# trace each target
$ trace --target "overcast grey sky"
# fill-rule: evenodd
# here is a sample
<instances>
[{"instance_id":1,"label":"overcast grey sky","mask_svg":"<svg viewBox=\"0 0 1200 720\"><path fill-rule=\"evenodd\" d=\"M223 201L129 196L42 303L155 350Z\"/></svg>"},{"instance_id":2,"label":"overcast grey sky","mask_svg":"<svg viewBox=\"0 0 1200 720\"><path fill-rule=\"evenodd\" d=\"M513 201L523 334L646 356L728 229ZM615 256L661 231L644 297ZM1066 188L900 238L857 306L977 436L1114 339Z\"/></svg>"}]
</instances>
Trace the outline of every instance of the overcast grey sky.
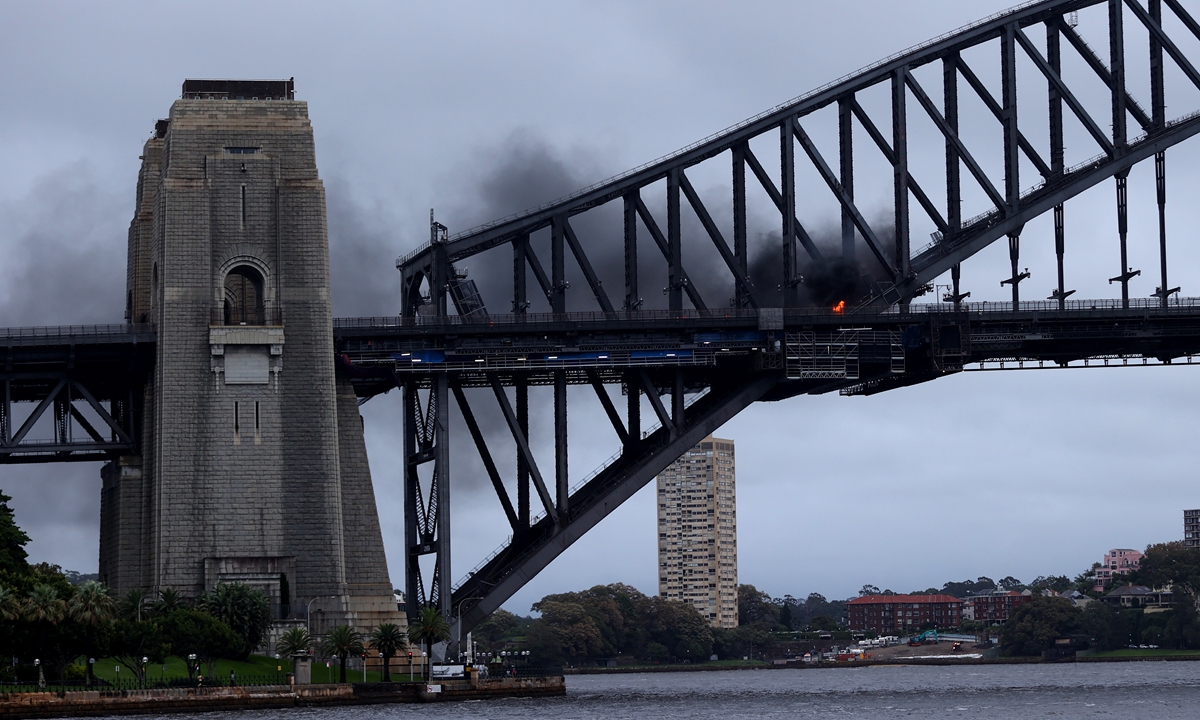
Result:
<instances>
[{"instance_id":1,"label":"overcast grey sky","mask_svg":"<svg viewBox=\"0 0 1200 720\"><path fill-rule=\"evenodd\" d=\"M0 326L121 321L126 229L132 216L138 155L157 118L166 116L186 77L291 77L309 107L328 196L336 315L392 314L399 308L393 259L425 239L430 206L453 231L567 192L664 154L883 57L1006 7L1008 0L897 2L844 0L836 3L793 2L421 3L0 3ZM1180 538L1182 508L1198 506L1194 420L1200 370L1186 367L965 374L868 398L812 397L752 407L718 433L737 442L740 580L775 594L850 596L865 582L905 592L966 577L1079 573L1110 549ZM96 570L100 471L96 465L0 466L0 489L13 496L18 520L32 537L31 556L82 571ZM556 561L507 605L522 614L543 594L620 581L656 593L654 501L650 485ZM1082 297L1113 297L1117 263L1111 182L1068 204L1069 284ZM368 446L394 585L402 587L398 403L394 392L365 405ZM1172 284L1200 296L1200 249L1196 243L1199 140L1170 153ZM504 517L472 472L474 460L455 454L455 577L462 575L504 539ZM1131 176L1131 263L1147 273L1134 282L1133 295L1149 296L1157 277L1152 170L1141 166ZM1023 263L1034 272L1026 297L1043 298L1054 283L1052 227L1042 218L1025 229ZM977 299L1005 299L1006 253L997 243L964 267L964 281ZM573 482L616 450L615 437L572 446ZM802 219L817 229L836 223L818 192L801 197ZM891 198L864 178L863 203L871 217L887 217ZM1200 108L1197 92L1173 84L1170 115ZM1101 48L1103 28L1085 16L1079 28ZM1044 106L1044 85L1030 85L1030 108ZM914 173L942 162L929 153L914 159ZM1067 148L1081 158L1096 152L1082 141ZM1085 94L1105 119L1101 92ZM974 131L979 110L964 120L964 136ZM913 122L914 144L932 131ZM577 418L594 409L580 393ZM1146 53L1130 51L1131 75Z\"/></svg>"}]
</instances>

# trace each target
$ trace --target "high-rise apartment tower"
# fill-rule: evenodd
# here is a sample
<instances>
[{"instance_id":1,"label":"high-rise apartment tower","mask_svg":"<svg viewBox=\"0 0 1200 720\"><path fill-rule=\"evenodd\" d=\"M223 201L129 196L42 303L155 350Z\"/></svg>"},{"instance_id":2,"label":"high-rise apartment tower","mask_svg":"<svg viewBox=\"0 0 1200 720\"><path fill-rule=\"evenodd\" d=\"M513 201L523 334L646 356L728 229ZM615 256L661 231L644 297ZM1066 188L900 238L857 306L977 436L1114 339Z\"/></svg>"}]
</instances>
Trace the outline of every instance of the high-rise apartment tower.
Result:
<instances>
[{"instance_id":1,"label":"high-rise apartment tower","mask_svg":"<svg viewBox=\"0 0 1200 720\"><path fill-rule=\"evenodd\" d=\"M662 597L689 602L715 627L733 628L738 625L737 594L737 531L735 489L735 442L708 436L657 476L659 565L659 592Z\"/></svg>"},{"instance_id":2,"label":"high-rise apartment tower","mask_svg":"<svg viewBox=\"0 0 1200 720\"><path fill-rule=\"evenodd\" d=\"M1200 547L1200 509L1184 509L1184 542L1185 546L1191 548Z\"/></svg>"}]
</instances>

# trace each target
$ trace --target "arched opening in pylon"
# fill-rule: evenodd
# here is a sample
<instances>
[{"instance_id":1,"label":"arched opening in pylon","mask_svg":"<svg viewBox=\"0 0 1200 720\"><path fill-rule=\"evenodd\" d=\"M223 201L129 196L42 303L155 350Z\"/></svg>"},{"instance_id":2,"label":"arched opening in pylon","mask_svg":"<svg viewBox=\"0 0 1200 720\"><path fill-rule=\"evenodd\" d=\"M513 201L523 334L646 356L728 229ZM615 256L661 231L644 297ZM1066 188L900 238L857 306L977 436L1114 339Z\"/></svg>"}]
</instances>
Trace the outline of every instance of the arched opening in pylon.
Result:
<instances>
[{"instance_id":1,"label":"arched opening in pylon","mask_svg":"<svg viewBox=\"0 0 1200 720\"><path fill-rule=\"evenodd\" d=\"M224 286L224 325L264 325L265 319L263 291L264 285L263 277L258 270L248 265L240 265L230 270L225 279Z\"/></svg>"}]
</instances>

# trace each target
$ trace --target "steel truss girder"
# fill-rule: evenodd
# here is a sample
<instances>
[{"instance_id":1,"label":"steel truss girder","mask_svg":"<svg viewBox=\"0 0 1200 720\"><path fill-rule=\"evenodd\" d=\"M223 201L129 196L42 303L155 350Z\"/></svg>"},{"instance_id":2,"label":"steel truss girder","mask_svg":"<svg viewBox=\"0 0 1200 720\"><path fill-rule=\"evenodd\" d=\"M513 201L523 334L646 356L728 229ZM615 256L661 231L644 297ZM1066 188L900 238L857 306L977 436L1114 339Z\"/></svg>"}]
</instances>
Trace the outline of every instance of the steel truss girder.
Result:
<instances>
[{"instance_id":1,"label":"steel truss girder","mask_svg":"<svg viewBox=\"0 0 1200 720\"><path fill-rule=\"evenodd\" d=\"M110 460L115 455L137 451L136 432L133 424L132 395L112 404L114 410L121 406L117 416L102 404L81 380L65 372L9 372L0 374L0 463L30 463ZM13 403L31 393L36 395L37 404L19 427L14 427ZM47 414L48 409L53 413L53 438L49 440L28 440L29 433ZM80 411L80 404L89 407L102 424L99 429ZM79 426L85 437L75 438L73 426ZM19 387L18 398L14 398L14 384Z\"/></svg>"},{"instance_id":2,"label":"steel truss girder","mask_svg":"<svg viewBox=\"0 0 1200 720\"><path fill-rule=\"evenodd\" d=\"M509 546L454 591L454 603L463 603L464 613L452 621L452 637L464 634L498 608L531 578L687 450L739 412L768 393L779 382L777 374L748 376L725 387L715 388L688 409L678 428L663 427L626 448L623 454L592 480L569 497L566 513L557 520L545 518L521 537L515 537Z\"/></svg>"},{"instance_id":3,"label":"steel truss girder","mask_svg":"<svg viewBox=\"0 0 1200 720\"><path fill-rule=\"evenodd\" d=\"M856 322L890 324L871 312L896 304L906 319L910 302L948 269L954 274L953 309L963 308L959 284L961 263L1001 236L1009 239L1014 320L1019 321L1023 308L1018 291L1020 234L1028 220L1054 211L1059 272L1058 309L1066 311L1062 274L1064 202L1110 177L1123 177L1134 164L1166 149L1200 132L1200 114L1166 120L1161 55L1170 56L1199 87L1200 75L1161 27L1163 1L1199 37L1200 29L1175 0L1153 0L1145 11L1138 0L1046 0L1003 13L864 70L658 161L538 208L450 237L432 232L430 244L397 261L405 288L403 318L419 320L441 367L396 364L394 374L439 396L439 427L447 382L453 390L515 536L512 543L478 570L453 594L455 603L474 603L462 618L448 612L448 535L440 549L430 598L412 592L410 604L435 603L462 629L477 622L608 512L712 428L753 400L836 390L871 392L930 379L955 369L966 354L949 329L934 358L909 358L909 327L887 327L887 342L866 342L874 354L865 369L848 357L845 370L806 367L797 345L797 381L783 380L784 360L763 347L722 347L741 370L730 371L713 349L690 344L687 359L633 362L646 356L622 348L610 356L585 357L575 330L550 330L541 340L570 336L531 360L536 351L491 349L462 326L440 339L432 326L447 321L445 298L454 263L500 245L513 244L513 312L522 318L527 308L525 270L531 268L556 321L569 321L565 258L571 252L609 329L639 315L638 219L667 264L669 314L677 321L686 318L685 296L701 317L716 317L684 270L681 194L687 201L729 272L735 311L761 303L747 271L745 171L748 167L780 214L780 287L785 313L800 310L801 246L812 259L823 258L797 213L797 143L841 208L843 256L851 258L859 235L879 262L885 283L874 283L870 297L850 298ZM567 384L591 384L624 449L619 459L574 493L568 491ZM572 217L619 198L623 203L624 301L620 310L612 304L572 227ZM893 170L892 247L883 247L884 229L868 225L854 198L853 122L856 117ZM518 503L513 507L460 388L490 384L517 445ZM1003 180L987 173L959 134L958 78L962 76L1002 126ZM1124 15L1126 6L1151 36L1153 116L1149 134L1130 143L1125 128L1128 114L1145 127L1150 119L1126 89ZM908 120L910 94L940 132L938 152L945 151L947 188L944 210L925 193L909 171L909 156L926 150L910 143ZM1051 101L1048 163L1018 124L1017 54L1029 56ZM729 151L732 161L733 248L688 179L688 168ZM1089 114L1061 74L1062 34L1109 88L1113 110L1111 138ZM528 385L553 386L554 470L543 477L528 447ZM1108 7L1109 62L1106 66L1064 20L1064 14L1093 6ZM1064 169L1063 105L1075 114L1105 155L1068 171ZM839 111L837 169L833 168L799 122L806 116L834 103ZM1002 90L997 101L963 59L962 51L998 40ZM1054 349L1034 345L1032 352L1054 360L1070 356L1072 341L1092 353L1105 344L1119 354L1133 347L1152 353L1154 343L1138 345L1105 336L1095 348L1081 335ZM963 224L960 169L965 167L995 208ZM913 254L910 239L909 198L914 197L937 226L933 244ZM888 122L872 120L855 95L874 85L891 90ZM972 352L1003 357L1019 332L1006 330L971 338ZM939 62L944 88L940 108L913 74L922 66ZM550 230L549 274L529 248L529 234ZM644 392L661 426L643 439L637 398ZM760 162L748 143L757 138L778 138L779 158ZM623 421L604 385L619 381L631 398ZM1022 154L1036 167L1043 184L1026 191L1019 180ZM654 218L641 193L664 187L665 218ZM435 497L440 504L449 466L441 464L425 517L426 540ZM418 315L413 288L428 279L433 310ZM531 526L528 511L531 484L547 514ZM684 392L705 381L709 393L688 409ZM1025 32L1044 24L1048 42L1044 55ZM1163 305L1167 304L1165 236L1161 243ZM1190 338L1159 351L1169 355L1192 343ZM508 399L508 385L518 392L515 412ZM783 330L773 318L756 326ZM445 454L444 432L434 447Z\"/></svg>"},{"instance_id":4,"label":"steel truss girder","mask_svg":"<svg viewBox=\"0 0 1200 720\"><path fill-rule=\"evenodd\" d=\"M956 241L932 245L912 258L913 276L897 285L892 297L912 297L918 290L954 266L969 258L997 239L1019 231L1030 220L1047 212L1100 183L1130 169L1134 165L1200 133L1200 117L1192 117L1129 146L1124 153L1116 157L1106 157L1065 176L1061 182L1052 184L1023 197L1020 211L1006 218L994 213L975 222L972 227L964 227Z\"/></svg>"},{"instance_id":5,"label":"steel truss girder","mask_svg":"<svg viewBox=\"0 0 1200 720\"><path fill-rule=\"evenodd\" d=\"M403 396L404 412L403 433L405 508L406 600L410 617L417 615L423 606L436 607L447 618L450 614L450 557L449 378L443 374L434 378L430 389L426 408L422 411L417 384L411 381L405 384ZM419 558L427 555L435 556L427 594ZM432 463L427 504L418 468Z\"/></svg>"},{"instance_id":6,"label":"steel truss girder","mask_svg":"<svg viewBox=\"0 0 1200 720\"><path fill-rule=\"evenodd\" d=\"M797 356L795 381L789 381L786 358L773 366L757 355L772 345L768 332L754 331L765 311L742 311L720 321L697 314L690 318L695 325L675 338L681 346L711 337L714 344L752 342L760 349L751 353L719 353L723 363L712 367L620 367L605 375L597 366L552 371L551 384L566 380L595 388L623 450L613 463L585 485L565 497L557 451L554 490L542 478L527 441L528 406L522 409L522 392L532 382L530 373L488 373L487 380L518 446L518 493L522 493L521 475L531 476L546 515L530 524L527 479L524 501L519 498L512 542L469 577L447 601L446 566L439 561L428 598L420 575L410 576L408 587L416 599L466 609L460 628L466 631L519 587L688 446L753 401L781 399L799 394L841 391L850 394L869 394L934 379L961 369L966 362L994 361L1067 363L1090 358L1154 358L1164 361L1200 353L1200 300L1187 299L1167 307L1143 301L1129 309L1075 301L1063 311L1048 303L1026 304L1014 309L986 304L911 307L907 312L876 308L855 316L854 325L864 329L839 352L847 369L806 367L799 348L785 347ZM431 332L459 343L490 344L500 351L521 353L519 331L538 337L549 334L580 335L617 323L598 314L559 317L560 328L496 315L487 322L412 323L399 331L423 335ZM449 455L440 394L421 405L412 389L406 392L406 457L427 463ZM424 544L419 554L448 551L448 541L442 546L433 520L446 505L441 471L437 473L437 504L422 505L421 493L409 493L405 507L409 536ZM469 373L430 367L408 377L408 387L451 388L464 412L467 428L482 456L488 457L461 390ZM844 333L845 317L827 310L784 310L775 336L785 340L787 333ZM662 427L643 438L638 412L640 393L645 393ZM621 383L629 398L629 412L624 422L603 385ZM510 524L514 513L491 462L484 461ZM649 314L642 322L676 327L680 319ZM683 393L707 390L691 407L684 407ZM334 340L342 327L362 328L365 323L339 320ZM510 404L508 387L517 390L517 409ZM354 360L373 362L368 355Z\"/></svg>"},{"instance_id":7,"label":"steel truss girder","mask_svg":"<svg viewBox=\"0 0 1200 720\"><path fill-rule=\"evenodd\" d=\"M1048 0L994 16L951 36L941 38L861 71L841 81L791 101L656 162L538 208L456 235L443 244L447 259L454 262L510 241L515 236L548 226L553 217L564 212L574 215L602 205L632 191L665 179L672 169L689 167L726 152L736 145L775 129L789 117L801 117L891 78L897 70L915 68L939 60L943 57L1000 37L1008 24L1015 23L1020 27L1029 27L1080 9L1101 4L1106 0ZM427 245L402 259L397 266L416 268L427 264L431 248Z\"/></svg>"},{"instance_id":8,"label":"steel truss girder","mask_svg":"<svg viewBox=\"0 0 1200 720\"><path fill-rule=\"evenodd\" d=\"M855 372L806 370L801 347L797 356L797 381L789 381L784 372L756 371L743 364L704 377L707 393L692 405L682 409L681 372L668 368L632 369L626 381L632 398L638 391L646 393L662 426L642 439L632 414L627 422L630 430L622 439L622 453L594 478L572 493L565 503L550 503L550 493L542 490L547 516L514 534L511 542L474 571L454 590L453 607L464 609L453 635L464 635L573 543L687 449L753 402L817 393L870 394L934 379L960 371L967 362L1046 362L1061 365L1091 358L1154 358L1163 362L1200 353L1200 301L1193 300L1166 308L1144 304L1138 308L1088 309L1086 302L1057 313L1047 305L987 311L984 303L957 310L944 306L858 316L855 337L828 340L846 345L839 356ZM796 313L785 315L785 334L813 327L811 319ZM821 333L845 336L836 317L831 317ZM615 429L622 427L615 406L603 403ZM953 345L943 339L946 328L953 331ZM686 381L686 390L696 390L696 378ZM589 371L584 381L599 385ZM671 395L669 406L659 394Z\"/></svg>"},{"instance_id":9,"label":"steel truss girder","mask_svg":"<svg viewBox=\"0 0 1200 720\"><path fill-rule=\"evenodd\" d=\"M885 283L873 286L870 298L852 299L852 307L865 300L890 304L907 302L929 285L931 268L943 272L973 254L978 245L1006 236L1015 239L1025 219L1049 209L1039 202L1037 213L1026 212L1027 197L1055 193L1064 200L1095 184L1094 174L1119 167L1102 163L1064 174L1062 111L1064 104L1112 161L1130 152L1125 125L1129 114L1161 149L1185 138L1178 126L1195 119L1184 115L1173 126L1164 115L1162 60L1168 56L1192 82L1200 86L1200 72L1163 28L1163 3L1194 34L1200 34L1200 26L1176 0L1153 0L1147 9L1140 0L1046 0L1003 13L902 54L772 110L663 159L538 208L430 244L398 261L407 286L413 278L434 277L437 263L452 263L504 243L518 244L532 232L551 227L554 277L546 279L531 254L522 251L550 298L553 312L566 308L562 271L563 246L570 248L602 312L616 312L570 225L571 217L619 198L624 202L625 312L637 311L637 218L641 220L668 264L670 308L681 311L685 292L695 309L709 310L685 271L680 234L680 193L685 196L722 259L736 307L758 306L762 295L750 286L745 249L745 167L749 167L781 215L782 262L778 270L785 308L797 305L802 279L796 245L802 245L812 259L823 257L794 210L798 189L794 139L842 208L842 256L853 257L856 237L861 237L877 261ZM853 118L857 118L894 170L893 248L880 247L887 228L869 227L853 198L855 152L851 149ZM907 97L912 95L946 140L947 197L944 207L933 201L909 172L908 155L924 148L908 148ZM1003 128L1004 182L987 173L958 134L958 81L961 74ZM733 159L733 239L732 248L687 178L686 169L728 151ZM1049 155L1044 156L1017 123L1017 54L1027 55L1039 72L1025 82L1045 83L1051 96ZM1080 101L1078 92L1060 74L1061 35L1110 90L1113 106L1111 138ZM1124 14L1151 36L1152 118L1126 88ZM838 165L836 172L798 122L807 115L836 103L839 112ZM1106 64L1064 19L1066 14L1094 6L1107 6L1109 21L1109 56ZM994 232L998 216L988 216L962 229L959 166L964 165L1005 220L1004 232ZM962 51L997 40L1002 70L1001 96L994 96L965 61ZM886 138L855 98L860 91L887 83L892 87L891 138ZM910 250L909 197L915 198L936 226L936 247L914 256ZM780 174L768 170L749 148L749 140L774 133L780 138ZM913 72L936 61L943 66L944 107L936 106ZM665 184L665 228L647 210L641 193L654 183ZM1045 186L1026 191L1019 183L1020 156L1033 163ZM1044 52L1030 40L1029 27L1045 27L1047 42ZM960 256L957 263L929 265L929 253ZM514 289L514 308L523 303Z\"/></svg>"}]
</instances>

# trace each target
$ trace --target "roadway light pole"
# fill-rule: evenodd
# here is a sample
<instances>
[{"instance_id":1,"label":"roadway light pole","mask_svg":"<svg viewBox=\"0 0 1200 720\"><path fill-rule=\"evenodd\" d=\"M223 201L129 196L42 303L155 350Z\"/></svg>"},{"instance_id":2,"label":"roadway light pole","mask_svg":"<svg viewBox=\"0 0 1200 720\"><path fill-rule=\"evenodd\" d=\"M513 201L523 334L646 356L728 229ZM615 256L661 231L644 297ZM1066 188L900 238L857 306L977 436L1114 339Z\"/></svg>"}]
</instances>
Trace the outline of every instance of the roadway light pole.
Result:
<instances>
[{"instance_id":1,"label":"roadway light pole","mask_svg":"<svg viewBox=\"0 0 1200 720\"><path fill-rule=\"evenodd\" d=\"M469 601L483 599L477 596L462 599L457 605L455 629L455 646L458 650L460 660L464 659L461 647L461 627L462 615L461 613L463 604Z\"/></svg>"},{"instance_id":2,"label":"roadway light pole","mask_svg":"<svg viewBox=\"0 0 1200 720\"><path fill-rule=\"evenodd\" d=\"M341 596L318 596L311 599L308 602L306 606L306 620L310 636L312 636L311 613L311 607L312 603L319 599L333 599Z\"/></svg>"}]
</instances>

